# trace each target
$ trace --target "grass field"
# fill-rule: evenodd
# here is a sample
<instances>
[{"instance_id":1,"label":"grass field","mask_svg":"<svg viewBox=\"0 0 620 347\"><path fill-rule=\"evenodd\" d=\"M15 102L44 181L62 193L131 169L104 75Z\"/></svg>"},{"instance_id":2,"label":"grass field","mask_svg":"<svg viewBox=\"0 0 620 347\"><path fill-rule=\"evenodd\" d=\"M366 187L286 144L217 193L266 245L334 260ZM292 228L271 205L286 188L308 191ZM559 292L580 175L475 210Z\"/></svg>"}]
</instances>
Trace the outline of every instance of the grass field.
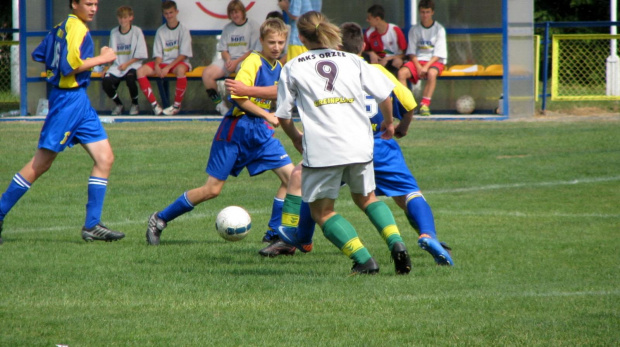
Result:
<instances>
[{"instance_id":1,"label":"grass field","mask_svg":"<svg viewBox=\"0 0 620 347\"><path fill-rule=\"evenodd\" d=\"M344 189L336 208L355 225L362 239L381 266L380 275L347 277L352 263L317 231L313 253L270 259L258 255L278 179L271 172L250 179L246 174L230 179L221 196L168 224L159 247L147 247L144 235L149 214L168 205L185 190L201 185L206 178L204 169L217 122L137 123L106 124L116 156L102 221L128 235L116 243L84 243L80 237L91 161L83 150L75 147L61 154L50 171L37 182L6 218L0 256L0 346L115 346L260 346L264 345L345 346L584 346L611 346L620 344L620 122L481 122L414 122L409 136L399 142L435 214L439 237L453 247L454 268L439 267L416 244L416 235L393 203L388 200L412 255L413 271L409 276L396 276L386 246L362 213L356 210ZM0 122L0 191L4 191L12 177L33 154L41 123ZM251 211L254 230L241 242L227 243L214 232L214 217L222 207L239 204ZM278 134L296 162L300 157L279 129Z\"/></svg>"}]
</instances>

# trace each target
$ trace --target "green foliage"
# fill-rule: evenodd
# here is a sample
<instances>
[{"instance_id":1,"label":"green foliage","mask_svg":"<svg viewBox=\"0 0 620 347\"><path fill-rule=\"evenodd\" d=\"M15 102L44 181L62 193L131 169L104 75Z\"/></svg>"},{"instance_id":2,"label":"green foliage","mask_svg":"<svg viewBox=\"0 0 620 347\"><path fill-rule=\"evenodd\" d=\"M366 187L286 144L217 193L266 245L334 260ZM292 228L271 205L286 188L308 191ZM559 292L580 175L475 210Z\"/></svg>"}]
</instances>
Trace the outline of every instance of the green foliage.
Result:
<instances>
[{"instance_id":1,"label":"green foliage","mask_svg":"<svg viewBox=\"0 0 620 347\"><path fill-rule=\"evenodd\" d=\"M116 243L84 243L78 234L84 218L87 180L92 162L79 146L60 154L49 172L42 176L6 218L0 256L0 317L2 346L48 346L59 344L74 346L261 346L265 345L338 346L522 345L535 346L616 345L619 339L620 281L618 262L620 211L620 163L619 122L414 122L408 136L398 141L433 210L440 239L452 246L455 268L436 267L431 257L416 246L416 235L394 203L387 199L412 256L413 272L408 276L395 276L387 248L362 212L357 210L344 187L335 208L355 225L361 238L380 264L381 273L372 277L347 277L351 263L317 231L314 252L269 260L258 255L278 181L274 174L230 178L221 196L170 223L158 248L145 245L146 222L151 212L164 208L184 191L205 183L204 169L217 122L135 123L105 124L116 155L102 221L128 235ZM16 171L32 157L41 124L29 122L0 122L0 191L4 191ZM246 207L253 217L253 231L243 240L232 244L218 237L214 229L214 217L221 208L235 204ZM301 159L280 130L276 131L295 161Z\"/></svg>"}]
</instances>

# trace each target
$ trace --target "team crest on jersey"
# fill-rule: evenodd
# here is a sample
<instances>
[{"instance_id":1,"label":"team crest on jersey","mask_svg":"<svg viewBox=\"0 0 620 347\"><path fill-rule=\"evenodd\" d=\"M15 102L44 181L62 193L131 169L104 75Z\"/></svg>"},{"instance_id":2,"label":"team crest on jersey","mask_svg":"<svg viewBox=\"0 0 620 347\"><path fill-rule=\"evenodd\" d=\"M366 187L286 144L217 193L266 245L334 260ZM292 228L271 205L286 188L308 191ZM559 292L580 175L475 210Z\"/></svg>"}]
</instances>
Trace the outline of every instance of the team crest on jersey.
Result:
<instances>
[{"instance_id":1,"label":"team crest on jersey","mask_svg":"<svg viewBox=\"0 0 620 347\"><path fill-rule=\"evenodd\" d=\"M61 39L63 39L65 35L64 31L62 29L58 29L56 33L56 36Z\"/></svg>"}]
</instances>

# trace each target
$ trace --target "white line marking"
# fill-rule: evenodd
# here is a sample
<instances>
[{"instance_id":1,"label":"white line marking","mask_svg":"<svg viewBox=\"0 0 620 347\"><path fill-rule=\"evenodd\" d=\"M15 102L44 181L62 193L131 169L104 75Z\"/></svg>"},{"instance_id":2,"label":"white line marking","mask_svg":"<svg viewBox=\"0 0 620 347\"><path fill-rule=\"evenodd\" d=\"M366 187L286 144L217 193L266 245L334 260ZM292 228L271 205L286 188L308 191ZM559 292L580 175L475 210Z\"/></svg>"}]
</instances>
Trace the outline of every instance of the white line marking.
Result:
<instances>
[{"instance_id":1,"label":"white line marking","mask_svg":"<svg viewBox=\"0 0 620 347\"><path fill-rule=\"evenodd\" d=\"M599 291L589 291L567 292L559 292L555 291L547 292L534 292L496 293L493 297L503 298L512 297L560 297L583 296L613 296L620 295L620 291L616 290L608 291L603 290ZM457 297L461 298L465 297L470 298L488 298L490 293L484 292L471 292L469 293L460 293L457 295L445 294L447 295L400 295L396 298L411 301L424 301L441 299L445 299L451 297Z\"/></svg>"},{"instance_id":2,"label":"white line marking","mask_svg":"<svg viewBox=\"0 0 620 347\"><path fill-rule=\"evenodd\" d=\"M571 181L558 181L531 183L498 184L485 186L447 189L431 190L423 191L424 194L437 194L467 192L500 189L508 189L526 187L538 187L583 184L616 181L620 180L620 176L614 176L610 177L588 178L569 180ZM593 217L598 218L619 218L618 214L572 214L559 212L546 214L536 214L517 212L489 211L477 211L473 212L463 211L437 210L442 214L465 215L497 215L521 217L550 217L548 216L587 218ZM50 232L66 230L66 227L59 227L41 228L11 228L10 233ZM112 227L119 227L121 228L132 225L138 225L143 224L146 228L147 217L143 220L128 220L117 222L110 222L106 224ZM206 210L205 212L194 212L186 215L182 218L189 218L194 219L210 217L214 218L219 211ZM259 214L272 213L270 208L259 209L249 210L250 214ZM352 205L353 203L349 198L342 201L338 201L336 207L344 205ZM79 231L79 226L75 228Z\"/></svg>"},{"instance_id":3,"label":"white line marking","mask_svg":"<svg viewBox=\"0 0 620 347\"><path fill-rule=\"evenodd\" d=\"M620 218L620 214L613 214L587 213L577 214L560 212L538 213L534 213L514 211L491 211L487 210L463 211L436 209L436 214L449 215L476 216L497 216L520 217L528 218L537 217L546 217L579 218Z\"/></svg>"},{"instance_id":4,"label":"white line marking","mask_svg":"<svg viewBox=\"0 0 620 347\"><path fill-rule=\"evenodd\" d=\"M586 178L567 181L558 181L531 183L498 184L478 187L456 188L450 189L428 190L422 192L426 194L435 194L452 193L476 191L500 189L507 189L527 187L545 187L550 186L571 185L603 182L616 181L620 180L620 176L614 176L612 177Z\"/></svg>"}]
</instances>

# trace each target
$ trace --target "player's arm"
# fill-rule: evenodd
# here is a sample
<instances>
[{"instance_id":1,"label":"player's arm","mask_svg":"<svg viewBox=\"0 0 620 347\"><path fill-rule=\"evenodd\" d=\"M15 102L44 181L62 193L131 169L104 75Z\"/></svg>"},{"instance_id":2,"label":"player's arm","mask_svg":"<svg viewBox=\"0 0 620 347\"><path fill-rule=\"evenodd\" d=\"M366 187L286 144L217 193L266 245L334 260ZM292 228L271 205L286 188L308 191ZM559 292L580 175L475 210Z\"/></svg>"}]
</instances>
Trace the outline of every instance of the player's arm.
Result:
<instances>
[{"instance_id":1,"label":"player's arm","mask_svg":"<svg viewBox=\"0 0 620 347\"><path fill-rule=\"evenodd\" d=\"M283 130L291 140L296 149L301 153L303 153L303 149L302 140L303 134L295 127L294 122L291 118L279 118L280 124Z\"/></svg>"},{"instance_id":2,"label":"player's arm","mask_svg":"<svg viewBox=\"0 0 620 347\"><path fill-rule=\"evenodd\" d=\"M124 71L126 69L134 63L139 61L142 60L137 58L133 58L127 62L123 64L119 65L119 69L120 71Z\"/></svg>"},{"instance_id":3,"label":"player's arm","mask_svg":"<svg viewBox=\"0 0 620 347\"><path fill-rule=\"evenodd\" d=\"M236 59L229 59L226 64L226 69L227 67L228 71L234 72L239 64L248 57L251 53L251 51L249 51L245 53L240 57Z\"/></svg>"},{"instance_id":4,"label":"player's arm","mask_svg":"<svg viewBox=\"0 0 620 347\"><path fill-rule=\"evenodd\" d=\"M413 119L414 111L413 109L403 115L399 123L395 128L394 135L397 138L401 138L407 135L408 131L408 130Z\"/></svg>"},{"instance_id":5,"label":"player's arm","mask_svg":"<svg viewBox=\"0 0 620 347\"><path fill-rule=\"evenodd\" d=\"M178 63L184 61L187 57L186 55L180 54L172 61L172 62L168 64L162 69L161 68L161 73L160 77L164 77L169 73L170 73L171 68L175 66Z\"/></svg>"},{"instance_id":6,"label":"player's arm","mask_svg":"<svg viewBox=\"0 0 620 347\"><path fill-rule=\"evenodd\" d=\"M272 113L267 112L262 108L258 106L248 99L246 98L236 98L235 100L239 106L244 110L251 113L264 119L268 122L275 127L279 127L279 119Z\"/></svg>"},{"instance_id":7,"label":"player's arm","mask_svg":"<svg viewBox=\"0 0 620 347\"><path fill-rule=\"evenodd\" d=\"M265 99L275 100L277 96L277 85L269 86L248 86L239 80L227 79L225 81L226 89L227 93L234 95L241 95Z\"/></svg>"},{"instance_id":8,"label":"player's arm","mask_svg":"<svg viewBox=\"0 0 620 347\"><path fill-rule=\"evenodd\" d=\"M116 59L116 55L113 49L107 46L103 46L100 51L100 55L89 59L84 60L83 64L69 73L65 76L71 76L91 69L96 66L112 62Z\"/></svg>"},{"instance_id":9,"label":"player's arm","mask_svg":"<svg viewBox=\"0 0 620 347\"><path fill-rule=\"evenodd\" d=\"M387 140L392 138L395 131L393 121L393 113L391 98L388 96L387 98L378 104L379 108L383 115L384 119L381 125L381 129L383 132L380 138Z\"/></svg>"}]
</instances>

